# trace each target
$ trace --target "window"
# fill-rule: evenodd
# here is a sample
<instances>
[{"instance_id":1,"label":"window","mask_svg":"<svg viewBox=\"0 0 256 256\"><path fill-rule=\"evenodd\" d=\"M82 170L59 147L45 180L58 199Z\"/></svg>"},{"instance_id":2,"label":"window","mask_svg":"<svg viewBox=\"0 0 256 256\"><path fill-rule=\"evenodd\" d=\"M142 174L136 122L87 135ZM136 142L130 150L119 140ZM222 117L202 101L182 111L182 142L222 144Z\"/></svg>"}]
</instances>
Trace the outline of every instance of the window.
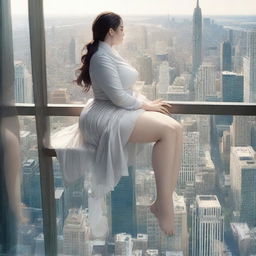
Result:
<instances>
[{"instance_id":1,"label":"window","mask_svg":"<svg viewBox=\"0 0 256 256\"><path fill-rule=\"evenodd\" d=\"M250 233L253 240L253 231L256 225L255 198L255 189L252 185L255 178L255 152L256 148L255 112L255 88L252 80L255 75L255 32L251 32L255 27L254 17L250 16L252 8L249 2L241 2L238 9L225 0L219 9L207 3L201 3L185 7L178 3L171 8L166 2L161 7L143 2L137 3L136 10L146 6L149 15L140 14L127 7L127 12L117 5L111 6L117 13L123 13L126 37L124 44L116 48L139 72L139 78L134 87L150 99L163 98L173 104L173 117L183 124L184 130L183 160L177 188L174 195L177 233L175 237L167 238L161 234L156 220L148 210L149 203L155 198L154 174L150 163L152 146L148 145L138 158L136 166L129 166L129 176L122 177L114 192L106 197L105 212L112 234L111 239L117 234L126 242L106 240L107 250L115 252L114 247L127 247L139 250L183 251L183 255L207 255L210 249L216 254L226 251L243 255L243 248L236 248L236 232L241 226ZM89 254L92 247L95 252L105 246L90 238L90 228L88 224L88 195L82 179L68 188L63 185L62 171L51 151L41 149L43 139L58 129L74 124L78 121L79 112L88 99L93 96L92 91L84 96L79 87L72 83L74 72L79 66L81 49L91 38L91 25L94 15L83 13L81 1L70 1L55 2L44 1L44 20L40 19L42 12L40 5L43 1L34 2L30 1L31 12L25 11L25 18L16 17L21 10L20 2L12 0L12 27L1 31L13 32L13 41L8 41L14 48L8 50L14 57L13 67L15 82L12 86L16 89L12 94L18 116L20 140L20 160L22 179L17 187L20 191L22 213L28 222L11 226L12 233L9 237L16 252L32 255L53 255L72 252ZM35 40L45 35L45 52L46 62L38 56L44 56L44 51L40 47L33 51L41 43ZM0 252L6 253L4 240L1 235ZM255 246L248 243L249 254L255 254ZM7 72L3 73L6 82L1 84L1 91L8 83ZM234 14L239 11L246 16L225 16L225 14ZM33 105L34 101L43 108L43 114ZM5 18L10 18L10 12L5 4ZM5 179L6 193L11 186ZM90 6L92 13L101 10L92 8L96 2ZM133 235L133 248L130 239L123 239ZM192 17L195 6L194 29ZM1 198L1 205L9 204ZM46 30L40 30L40 21ZM28 25L28 15L31 20L30 29ZM4 60L8 60L8 56L3 55ZM201 20L199 6L203 15ZM212 16L217 13L224 16ZM36 93L32 94L32 85ZM183 9L186 15L181 16ZM10 216L11 221L17 218Z\"/></svg>"}]
</instances>

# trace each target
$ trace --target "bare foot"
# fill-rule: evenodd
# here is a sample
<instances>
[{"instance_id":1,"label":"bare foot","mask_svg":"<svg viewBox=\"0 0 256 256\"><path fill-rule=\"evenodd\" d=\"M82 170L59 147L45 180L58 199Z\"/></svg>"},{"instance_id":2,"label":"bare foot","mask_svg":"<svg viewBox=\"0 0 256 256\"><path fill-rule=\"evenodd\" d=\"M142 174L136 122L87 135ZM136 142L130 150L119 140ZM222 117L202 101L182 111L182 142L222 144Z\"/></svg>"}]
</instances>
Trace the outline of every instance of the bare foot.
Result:
<instances>
[{"instance_id":1,"label":"bare foot","mask_svg":"<svg viewBox=\"0 0 256 256\"><path fill-rule=\"evenodd\" d=\"M159 225L162 230L165 234L169 236L174 235L174 229L175 231L174 224L174 217L173 202L171 198L170 202L166 202L162 203L162 205L157 201L156 201L150 206L150 210L155 216L158 220Z\"/></svg>"}]
</instances>

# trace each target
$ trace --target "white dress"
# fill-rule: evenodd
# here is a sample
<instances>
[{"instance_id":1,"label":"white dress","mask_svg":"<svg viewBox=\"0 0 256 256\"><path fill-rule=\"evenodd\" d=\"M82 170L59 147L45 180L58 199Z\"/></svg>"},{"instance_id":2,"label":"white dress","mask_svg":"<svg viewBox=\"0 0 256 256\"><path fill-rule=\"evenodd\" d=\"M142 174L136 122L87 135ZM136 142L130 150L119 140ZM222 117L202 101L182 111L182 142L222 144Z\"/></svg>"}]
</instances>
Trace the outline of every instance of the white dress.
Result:
<instances>
[{"instance_id":1,"label":"white dress","mask_svg":"<svg viewBox=\"0 0 256 256\"><path fill-rule=\"evenodd\" d=\"M79 178L84 177L86 188L90 191L89 210L89 218L95 236L100 235L105 232L103 227L107 225L102 212L101 205L104 197L108 192L113 191L122 176L128 176L128 166L135 164L136 157L148 143L132 143L128 141L134 127L136 120L145 110L140 107L143 101L149 101L146 97L137 91L133 90L133 86L138 78L138 72L121 57L118 52L105 42L100 40L98 50L91 58L89 71L92 83L94 97L89 99L81 112L78 123L60 130L51 137L52 146L55 148L57 156L63 175L64 183L68 185L74 182ZM95 219L96 212L99 217ZM96 226L100 227L98 231Z\"/></svg>"}]
</instances>

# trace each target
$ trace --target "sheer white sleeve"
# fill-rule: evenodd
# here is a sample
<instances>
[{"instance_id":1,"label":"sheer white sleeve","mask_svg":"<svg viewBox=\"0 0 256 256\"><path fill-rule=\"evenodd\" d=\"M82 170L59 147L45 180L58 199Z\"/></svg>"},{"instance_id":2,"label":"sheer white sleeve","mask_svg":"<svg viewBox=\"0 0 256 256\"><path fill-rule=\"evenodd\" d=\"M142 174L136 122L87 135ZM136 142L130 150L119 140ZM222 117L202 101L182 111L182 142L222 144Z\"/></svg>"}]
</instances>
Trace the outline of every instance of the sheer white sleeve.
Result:
<instances>
[{"instance_id":1,"label":"sheer white sleeve","mask_svg":"<svg viewBox=\"0 0 256 256\"><path fill-rule=\"evenodd\" d=\"M90 75L92 82L95 82L97 86L101 88L109 99L111 100L114 105L130 110L133 109L138 109L142 106L142 101L140 101L135 97L124 90L121 81L116 67L112 60L108 56L102 55L98 55L96 56L92 56L90 64Z\"/></svg>"}]
</instances>

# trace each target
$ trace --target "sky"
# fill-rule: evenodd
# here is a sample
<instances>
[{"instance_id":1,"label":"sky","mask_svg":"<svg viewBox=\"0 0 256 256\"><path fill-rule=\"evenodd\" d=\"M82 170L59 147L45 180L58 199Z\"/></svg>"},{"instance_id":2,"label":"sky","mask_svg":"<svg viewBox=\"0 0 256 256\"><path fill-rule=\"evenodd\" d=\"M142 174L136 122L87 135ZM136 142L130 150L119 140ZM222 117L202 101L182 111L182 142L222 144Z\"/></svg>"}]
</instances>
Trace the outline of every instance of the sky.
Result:
<instances>
[{"instance_id":1,"label":"sky","mask_svg":"<svg viewBox=\"0 0 256 256\"><path fill-rule=\"evenodd\" d=\"M63 15L72 16L76 15L97 14L102 11L112 11L121 15L152 14L188 15L192 15L194 8L196 4L196 0L119 0L44 0L43 2L45 15ZM256 0L199 0L203 15L252 15L256 14ZM12 15L27 14L27 4L28 0L11 0Z\"/></svg>"}]
</instances>

